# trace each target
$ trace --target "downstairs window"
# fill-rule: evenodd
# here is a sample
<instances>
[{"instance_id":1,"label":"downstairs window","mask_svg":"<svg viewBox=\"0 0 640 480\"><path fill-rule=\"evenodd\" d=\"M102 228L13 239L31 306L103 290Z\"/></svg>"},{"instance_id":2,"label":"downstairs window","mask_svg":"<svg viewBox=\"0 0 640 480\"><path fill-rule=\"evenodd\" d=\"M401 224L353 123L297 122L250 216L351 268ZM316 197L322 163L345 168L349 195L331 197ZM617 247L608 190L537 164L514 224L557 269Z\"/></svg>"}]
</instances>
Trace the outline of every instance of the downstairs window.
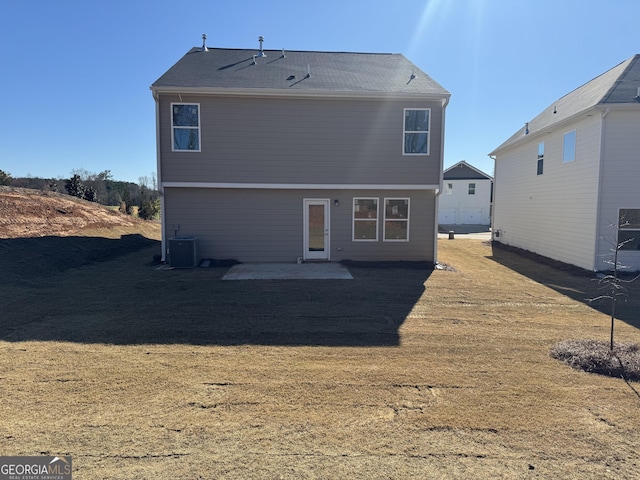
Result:
<instances>
[{"instance_id":1,"label":"downstairs window","mask_svg":"<svg viewBox=\"0 0 640 480\"><path fill-rule=\"evenodd\" d=\"M384 219L384 241L393 241L404 242L409 241L409 198L385 198Z\"/></svg>"},{"instance_id":2,"label":"downstairs window","mask_svg":"<svg viewBox=\"0 0 640 480\"><path fill-rule=\"evenodd\" d=\"M352 241L378 241L378 198L354 198L353 205L353 226Z\"/></svg>"},{"instance_id":3,"label":"downstairs window","mask_svg":"<svg viewBox=\"0 0 640 480\"><path fill-rule=\"evenodd\" d=\"M618 240L618 244L621 245L620 250L624 250L626 251L633 250L637 251L640 250L640 209L619 209Z\"/></svg>"}]
</instances>

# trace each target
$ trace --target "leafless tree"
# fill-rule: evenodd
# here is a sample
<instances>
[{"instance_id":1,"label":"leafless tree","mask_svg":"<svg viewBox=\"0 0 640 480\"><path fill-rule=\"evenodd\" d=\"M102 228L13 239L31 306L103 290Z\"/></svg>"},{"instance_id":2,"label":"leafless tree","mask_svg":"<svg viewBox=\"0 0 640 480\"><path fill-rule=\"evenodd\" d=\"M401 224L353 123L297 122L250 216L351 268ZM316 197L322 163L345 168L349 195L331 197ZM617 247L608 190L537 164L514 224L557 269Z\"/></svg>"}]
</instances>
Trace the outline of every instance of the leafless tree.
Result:
<instances>
[{"instance_id":1,"label":"leafless tree","mask_svg":"<svg viewBox=\"0 0 640 480\"><path fill-rule=\"evenodd\" d=\"M619 262L619 251L628 243L635 241L635 238L628 238L619 242L620 235L619 234L620 228L629 225L628 221L623 218L616 224L610 224L616 229L613 240L606 240L610 243L612 252L612 258L604 261L612 267L611 273L605 275L599 279L600 290L603 291L603 294L589 300L590 303L602 300L610 300L611 305L610 344L610 350L613 351L614 347L614 331L616 308L618 302L625 301L628 296L628 290L625 285L630 283L640 278L640 274L632 278L627 280L620 278L620 271L629 268Z\"/></svg>"}]
</instances>

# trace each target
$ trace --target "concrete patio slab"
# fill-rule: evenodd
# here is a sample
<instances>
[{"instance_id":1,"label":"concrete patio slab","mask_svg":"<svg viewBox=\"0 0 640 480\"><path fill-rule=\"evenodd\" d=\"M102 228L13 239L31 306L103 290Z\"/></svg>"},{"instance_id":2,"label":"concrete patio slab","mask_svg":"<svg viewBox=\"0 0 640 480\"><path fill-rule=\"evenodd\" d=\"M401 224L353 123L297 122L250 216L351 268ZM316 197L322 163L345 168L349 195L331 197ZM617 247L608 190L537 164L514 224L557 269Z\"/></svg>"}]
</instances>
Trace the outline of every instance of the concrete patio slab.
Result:
<instances>
[{"instance_id":1,"label":"concrete patio slab","mask_svg":"<svg viewBox=\"0 0 640 480\"><path fill-rule=\"evenodd\" d=\"M222 280L284 280L293 279L297 280L306 279L337 279L344 280L353 278L347 268L340 264L336 263L304 263L300 264L294 263L245 263L232 266L223 277Z\"/></svg>"}]
</instances>

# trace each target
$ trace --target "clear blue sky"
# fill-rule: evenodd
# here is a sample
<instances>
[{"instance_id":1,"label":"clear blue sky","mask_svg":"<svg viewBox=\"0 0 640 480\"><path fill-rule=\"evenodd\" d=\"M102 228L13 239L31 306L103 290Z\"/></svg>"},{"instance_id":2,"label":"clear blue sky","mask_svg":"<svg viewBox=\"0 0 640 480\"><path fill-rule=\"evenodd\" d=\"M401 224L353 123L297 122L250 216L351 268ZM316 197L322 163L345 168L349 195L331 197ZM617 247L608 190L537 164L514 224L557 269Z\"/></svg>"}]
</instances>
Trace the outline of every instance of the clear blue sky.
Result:
<instances>
[{"instance_id":1,"label":"clear blue sky","mask_svg":"<svg viewBox=\"0 0 640 480\"><path fill-rule=\"evenodd\" d=\"M148 86L192 47L201 45L201 33L207 33L209 47L256 48L258 35L265 36L265 49L315 50L401 53L452 93L446 116L445 168L463 159L492 175L493 163L486 155L556 99L640 51L637 0L401 0L246 1L192 0L185 2L157 0L0 0L0 79L4 114L0 116L0 168L15 177L24 176L67 178L75 168L97 173L109 169L117 180L135 181L156 171L154 103Z\"/></svg>"}]
</instances>

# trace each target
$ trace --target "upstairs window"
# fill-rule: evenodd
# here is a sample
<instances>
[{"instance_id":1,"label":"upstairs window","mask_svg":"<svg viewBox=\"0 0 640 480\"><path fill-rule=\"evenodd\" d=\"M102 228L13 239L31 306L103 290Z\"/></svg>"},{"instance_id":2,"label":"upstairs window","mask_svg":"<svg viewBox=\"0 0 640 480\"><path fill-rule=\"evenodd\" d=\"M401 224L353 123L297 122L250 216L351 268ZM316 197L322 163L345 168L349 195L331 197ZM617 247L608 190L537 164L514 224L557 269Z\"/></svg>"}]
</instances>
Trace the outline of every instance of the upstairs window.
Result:
<instances>
[{"instance_id":1,"label":"upstairs window","mask_svg":"<svg viewBox=\"0 0 640 480\"><path fill-rule=\"evenodd\" d=\"M409 198L385 198L384 219L384 241L392 241L405 242L409 240Z\"/></svg>"},{"instance_id":2,"label":"upstairs window","mask_svg":"<svg viewBox=\"0 0 640 480\"><path fill-rule=\"evenodd\" d=\"M475 183L469 183L468 186L468 194L471 195L475 195L476 185Z\"/></svg>"},{"instance_id":3,"label":"upstairs window","mask_svg":"<svg viewBox=\"0 0 640 480\"><path fill-rule=\"evenodd\" d=\"M621 245L620 250L640 250L640 209L619 209L619 217L618 244Z\"/></svg>"},{"instance_id":4,"label":"upstairs window","mask_svg":"<svg viewBox=\"0 0 640 480\"><path fill-rule=\"evenodd\" d=\"M404 140L403 155L429 155L429 137L430 109L404 109Z\"/></svg>"},{"instance_id":5,"label":"upstairs window","mask_svg":"<svg viewBox=\"0 0 640 480\"><path fill-rule=\"evenodd\" d=\"M541 175L543 174L544 152L544 142L540 142L538 145L537 166L537 175Z\"/></svg>"},{"instance_id":6,"label":"upstairs window","mask_svg":"<svg viewBox=\"0 0 640 480\"><path fill-rule=\"evenodd\" d=\"M378 241L378 198L354 198L353 209L353 241Z\"/></svg>"},{"instance_id":7,"label":"upstairs window","mask_svg":"<svg viewBox=\"0 0 640 480\"><path fill-rule=\"evenodd\" d=\"M576 142L576 132L577 131L573 130L564 134L563 147L563 163L572 162L575 160Z\"/></svg>"},{"instance_id":8,"label":"upstairs window","mask_svg":"<svg viewBox=\"0 0 640 480\"><path fill-rule=\"evenodd\" d=\"M172 119L172 151L200 151L200 127L199 104L171 103Z\"/></svg>"},{"instance_id":9,"label":"upstairs window","mask_svg":"<svg viewBox=\"0 0 640 480\"><path fill-rule=\"evenodd\" d=\"M447 183L445 189L445 195L453 195L453 183Z\"/></svg>"}]
</instances>

